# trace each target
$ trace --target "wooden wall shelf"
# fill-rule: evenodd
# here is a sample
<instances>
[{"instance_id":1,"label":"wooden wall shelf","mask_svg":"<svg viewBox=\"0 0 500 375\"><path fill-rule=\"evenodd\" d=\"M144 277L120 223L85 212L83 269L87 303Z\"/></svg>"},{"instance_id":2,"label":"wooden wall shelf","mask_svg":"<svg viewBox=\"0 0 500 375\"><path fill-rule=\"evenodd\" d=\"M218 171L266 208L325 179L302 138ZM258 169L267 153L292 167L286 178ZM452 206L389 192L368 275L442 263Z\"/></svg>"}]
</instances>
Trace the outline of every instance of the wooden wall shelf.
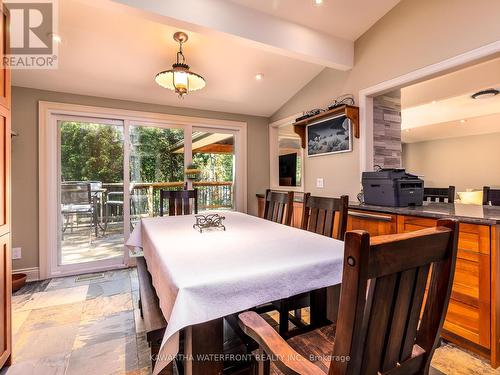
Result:
<instances>
[{"instance_id":1,"label":"wooden wall shelf","mask_svg":"<svg viewBox=\"0 0 500 375\"><path fill-rule=\"evenodd\" d=\"M347 105L344 105L328 111L323 112L317 115L298 121L294 123L294 132L301 137L301 142L302 148L306 148L306 126L316 121L337 115L345 114L352 122L353 134L355 138L360 138L359 119L359 107Z\"/></svg>"}]
</instances>

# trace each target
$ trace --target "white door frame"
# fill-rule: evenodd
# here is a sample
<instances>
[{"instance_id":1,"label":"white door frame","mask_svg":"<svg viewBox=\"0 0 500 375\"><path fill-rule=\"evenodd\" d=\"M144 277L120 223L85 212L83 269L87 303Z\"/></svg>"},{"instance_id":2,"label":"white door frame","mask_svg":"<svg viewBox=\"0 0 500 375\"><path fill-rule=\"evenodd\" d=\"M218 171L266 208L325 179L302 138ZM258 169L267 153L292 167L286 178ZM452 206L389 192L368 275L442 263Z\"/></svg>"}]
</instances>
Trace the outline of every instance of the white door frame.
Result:
<instances>
[{"instance_id":1,"label":"white door frame","mask_svg":"<svg viewBox=\"0 0 500 375\"><path fill-rule=\"evenodd\" d=\"M402 87L422 81L444 72L458 68L464 65L500 52L500 41L497 41L431 65L422 68L364 89L359 92L360 122L360 137L359 148L360 172L373 170L373 97L393 90Z\"/></svg>"},{"instance_id":2,"label":"white door frame","mask_svg":"<svg viewBox=\"0 0 500 375\"><path fill-rule=\"evenodd\" d=\"M39 106L39 264L40 278L44 279L52 277L91 272L95 272L127 266L128 262L127 251L118 265L115 259L100 262L98 266L90 262L74 265L59 266L57 260L54 249L58 249L58 188L57 184L59 159L58 133L56 117L65 115L80 117L87 119L105 119L123 121L124 127L124 142L128 142L128 130L130 125L155 126L169 128L183 128L187 147L185 147L185 161L191 160L191 144L192 128L215 129L235 133L235 143L237 166L241 179L236 182L242 185L236 189L235 207L238 211L247 212L247 123L245 122L173 115L99 107L40 101ZM129 148L127 145L124 156L124 191L129 185L129 165L128 154ZM125 223L129 217L128 200L124 199ZM129 227L125 225L125 240L129 235Z\"/></svg>"}]
</instances>

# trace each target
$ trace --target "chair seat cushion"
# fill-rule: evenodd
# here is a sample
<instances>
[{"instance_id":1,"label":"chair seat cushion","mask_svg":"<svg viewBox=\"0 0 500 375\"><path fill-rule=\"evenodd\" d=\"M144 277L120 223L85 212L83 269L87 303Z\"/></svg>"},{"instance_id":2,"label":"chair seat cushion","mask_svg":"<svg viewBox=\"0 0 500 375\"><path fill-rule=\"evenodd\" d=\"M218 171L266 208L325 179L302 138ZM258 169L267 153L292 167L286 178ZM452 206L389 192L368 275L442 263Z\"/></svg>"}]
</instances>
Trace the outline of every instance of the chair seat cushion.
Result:
<instances>
[{"instance_id":1,"label":"chair seat cushion","mask_svg":"<svg viewBox=\"0 0 500 375\"><path fill-rule=\"evenodd\" d=\"M293 337L287 341L293 349L320 368L327 375L333 351L335 332L335 325L332 324L294 337ZM281 371L271 364L271 374L282 375Z\"/></svg>"}]
</instances>

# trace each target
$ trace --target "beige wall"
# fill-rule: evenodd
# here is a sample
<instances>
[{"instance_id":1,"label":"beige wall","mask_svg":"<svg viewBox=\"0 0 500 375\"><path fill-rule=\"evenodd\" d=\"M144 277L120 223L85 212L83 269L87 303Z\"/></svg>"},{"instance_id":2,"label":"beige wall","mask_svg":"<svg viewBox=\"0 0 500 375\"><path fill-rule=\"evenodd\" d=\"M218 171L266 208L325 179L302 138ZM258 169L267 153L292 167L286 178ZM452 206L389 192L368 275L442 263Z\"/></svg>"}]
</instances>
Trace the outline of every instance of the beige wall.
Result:
<instances>
[{"instance_id":1,"label":"beige wall","mask_svg":"<svg viewBox=\"0 0 500 375\"><path fill-rule=\"evenodd\" d=\"M12 229L13 247L22 247L22 259L13 261L13 269L29 268L38 266L38 132L38 101L49 101L124 109L229 120L242 121L247 121L248 157L248 213L257 214L257 203L254 194L265 191L269 184L268 118L225 113L197 110L85 96L23 88L13 86L12 95L12 129L20 134L12 140Z\"/></svg>"},{"instance_id":2,"label":"beige wall","mask_svg":"<svg viewBox=\"0 0 500 375\"><path fill-rule=\"evenodd\" d=\"M325 69L272 116L272 122L296 113L313 108L324 107L340 94L351 93L357 97L360 90L438 62L493 42L500 40L500 1L482 0L471 2L467 0L403 0L359 39L355 42L355 66L350 72L341 72L330 69ZM355 139L353 153L310 158L305 161L305 190L320 195L338 195L347 193L353 198L360 190L359 151L359 141ZM315 189L315 182L317 177L324 177L325 189Z\"/></svg>"},{"instance_id":3,"label":"beige wall","mask_svg":"<svg viewBox=\"0 0 500 375\"><path fill-rule=\"evenodd\" d=\"M450 185L456 186L457 191L464 191L468 188L480 189L484 186L500 187L500 175L496 168L500 163L500 133L445 139L413 143L403 145L403 165L409 172L424 176L425 185L431 187L446 187Z\"/></svg>"}]
</instances>

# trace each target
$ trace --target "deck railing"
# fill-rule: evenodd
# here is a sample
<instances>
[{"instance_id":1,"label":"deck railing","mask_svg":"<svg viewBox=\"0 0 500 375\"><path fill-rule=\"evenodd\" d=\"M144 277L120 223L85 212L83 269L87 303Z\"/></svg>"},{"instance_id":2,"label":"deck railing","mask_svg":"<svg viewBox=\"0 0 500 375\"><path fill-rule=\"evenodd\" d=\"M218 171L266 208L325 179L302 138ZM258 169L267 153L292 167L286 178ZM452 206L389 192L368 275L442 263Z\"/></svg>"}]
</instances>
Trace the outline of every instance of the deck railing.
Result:
<instances>
[{"instance_id":1,"label":"deck railing","mask_svg":"<svg viewBox=\"0 0 500 375\"><path fill-rule=\"evenodd\" d=\"M140 216L144 215L153 216L159 215L159 210L160 190L164 189L169 190L181 190L185 183L181 181L179 182L163 182L141 183L131 183L131 214ZM193 183L193 187L198 189L198 202L199 210L229 208L233 208L233 189L234 187L232 182L214 181L197 181ZM123 183L103 183L103 188L107 190L107 194L115 192L123 192Z\"/></svg>"}]
</instances>

